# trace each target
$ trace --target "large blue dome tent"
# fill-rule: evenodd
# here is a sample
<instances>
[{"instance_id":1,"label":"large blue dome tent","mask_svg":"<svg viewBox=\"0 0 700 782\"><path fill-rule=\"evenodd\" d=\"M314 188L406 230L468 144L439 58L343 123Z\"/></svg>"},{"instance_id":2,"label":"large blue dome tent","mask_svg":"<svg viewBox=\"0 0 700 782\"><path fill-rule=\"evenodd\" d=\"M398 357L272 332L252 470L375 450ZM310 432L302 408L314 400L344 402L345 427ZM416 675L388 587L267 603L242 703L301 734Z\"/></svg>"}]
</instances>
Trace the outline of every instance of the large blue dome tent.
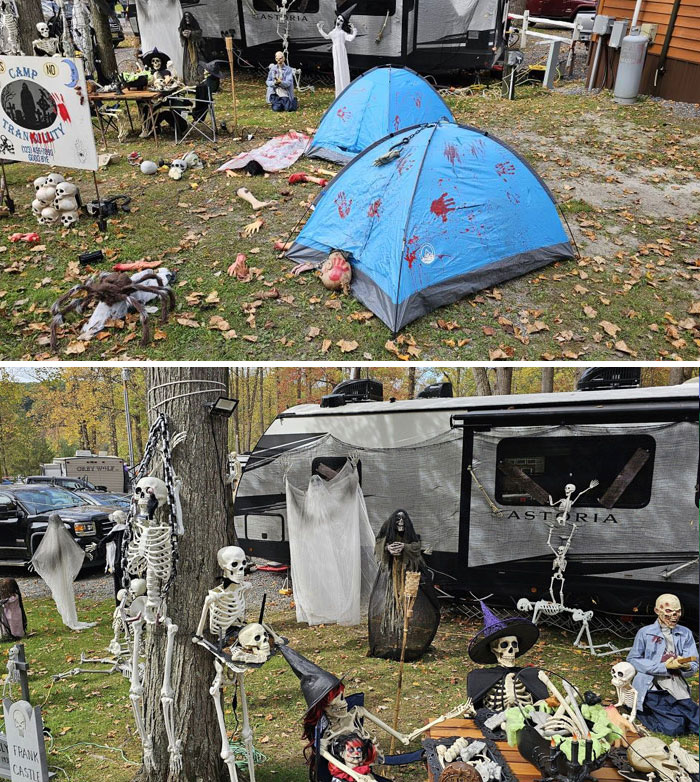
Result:
<instances>
[{"instance_id":1,"label":"large blue dome tent","mask_svg":"<svg viewBox=\"0 0 700 782\"><path fill-rule=\"evenodd\" d=\"M380 140L345 167L316 198L313 212L286 255L294 261L321 264L333 249L347 252L353 269L351 292L395 333L416 318L473 292L508 280L553 262L576 257L560 219L554 198L544 182L513 149L487 133L471 127L443 121L405 129Z\"/></svg>"},{"instance_id":2,"label":"large blue dome tent","mask_svg":"<svg viewBox=\"0 0 700 782\"><path fill-rule=\"evenodd\" d=\"M324 114L317 130L305 153L307 157L320 158L344 165L369 146L391 133L403 128L445 119L455 122L451 111L437 91L422 77L410 69L390 66L381 66L370 70L350 83Z\"/></svg>"}]
</instances>

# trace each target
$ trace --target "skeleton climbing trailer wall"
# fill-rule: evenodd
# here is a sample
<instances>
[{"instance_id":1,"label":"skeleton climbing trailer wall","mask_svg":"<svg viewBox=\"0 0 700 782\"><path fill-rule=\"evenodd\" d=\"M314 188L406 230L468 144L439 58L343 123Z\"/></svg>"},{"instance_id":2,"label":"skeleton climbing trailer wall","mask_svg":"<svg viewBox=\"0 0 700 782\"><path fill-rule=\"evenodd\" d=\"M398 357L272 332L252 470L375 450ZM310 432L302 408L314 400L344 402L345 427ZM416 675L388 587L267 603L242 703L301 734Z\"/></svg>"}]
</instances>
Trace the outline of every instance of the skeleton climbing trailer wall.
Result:
<instances>
[{"instance_id":1,"label":"skeleton climbing trailer wall","mask_svg":"<svg viewBox=\"0 0 700 782\"><path fill-rule=\"evenodd\" d=\"M437 73L460 69L473 70L490 68L502 54L507 10L507 0L344 0L337 3L341 12L355 5L351 20L358 30L357 38L348 46L350 68L358 71L390 63L407 65L422 73ZM223 52L222 32L233 28L235 42L243 57L253 64L265 66L274 61L274 52L283 48L284 35L288 38L290 63L294 67L331 66L330 43L318 33L317 23L323 21L327 32L334 26L336 15L336 0L287 0L285 13L279 0L202 0L196 3L183 0L182 7L197 17L211 53Z\"/></svg>"},{"instance_id":2,"label":"skeleton climbing trailer wall","mask_svg":"<svg viewBox=\"0 0 700 782\"><path fill-rule=\"evenodd\" d=\"M258 443L245 467L234 507L235 529L241 545L251 554L277 560L288 560L284 475L296 486L305 487L310 477L325 466L337 471L349 456L357 455L363 492L374 532L396 508L406 508L420 533L439 583L449 592L494 593L508 599L547 597L554 555L547 545L548 525L555 524L557 509L548 504L563 499L565 484L574 483L579 491L597 479L598 487L584 494L572 508L571 520L578 525L567 557L566 594L583 607L606 608L614 613L646 612L659 592L677 592L696 615L698 598L698 385L672 387L490 397L354 403L331 409L310 404L294 407L279 415Z\"/></svg>"}]
</instances>

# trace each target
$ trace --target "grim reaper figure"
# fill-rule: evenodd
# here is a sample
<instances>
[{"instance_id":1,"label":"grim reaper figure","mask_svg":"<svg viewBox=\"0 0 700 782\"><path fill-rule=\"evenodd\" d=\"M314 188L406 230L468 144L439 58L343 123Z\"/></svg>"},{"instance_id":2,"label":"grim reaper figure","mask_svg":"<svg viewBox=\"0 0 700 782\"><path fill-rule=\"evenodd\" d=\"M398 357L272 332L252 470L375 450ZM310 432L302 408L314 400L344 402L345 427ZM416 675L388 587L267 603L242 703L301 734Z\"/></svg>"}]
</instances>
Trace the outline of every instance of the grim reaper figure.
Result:
<instances>
[{"instance_id":1,"label":"grim reaper figure","mask_svg":"<svg viewBox=\"0 0 700 782\"><path fill-rule=\"evenodd\" d=\"M405 659L410 662L419 659L429 647L437 631L440 620L440 610L435 590L421 552L421 543L407 512L399 509L393 513L382 526L376 539L375 554L379 568L370 599L368 619L370 648L369 655L373 657L400 660L404 620L404 584L406 571L422 572L421 583L408 627L408 632Z\"/></svg>"}]
</instances>

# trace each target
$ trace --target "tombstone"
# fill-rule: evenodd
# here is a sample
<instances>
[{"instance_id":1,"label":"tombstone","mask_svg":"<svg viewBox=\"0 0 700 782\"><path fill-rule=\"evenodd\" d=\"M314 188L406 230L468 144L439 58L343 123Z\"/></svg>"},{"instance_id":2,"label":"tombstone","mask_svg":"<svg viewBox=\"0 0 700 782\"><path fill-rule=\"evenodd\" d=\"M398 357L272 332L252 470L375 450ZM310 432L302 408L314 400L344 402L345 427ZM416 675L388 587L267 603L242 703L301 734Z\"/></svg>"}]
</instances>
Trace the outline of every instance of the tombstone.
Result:
<instances>
[{"instance_id":1,"label":"tombstone","mask_svg":"<svg viewBox=\"0 0 700 782\"><path fill-rule=\"evenodd\" d=\"M22 700L13 702L9 699L3 699L7 748L9 761L11 782L48 782L49 777L40 708Z\"/></svg>"}]
</instances>

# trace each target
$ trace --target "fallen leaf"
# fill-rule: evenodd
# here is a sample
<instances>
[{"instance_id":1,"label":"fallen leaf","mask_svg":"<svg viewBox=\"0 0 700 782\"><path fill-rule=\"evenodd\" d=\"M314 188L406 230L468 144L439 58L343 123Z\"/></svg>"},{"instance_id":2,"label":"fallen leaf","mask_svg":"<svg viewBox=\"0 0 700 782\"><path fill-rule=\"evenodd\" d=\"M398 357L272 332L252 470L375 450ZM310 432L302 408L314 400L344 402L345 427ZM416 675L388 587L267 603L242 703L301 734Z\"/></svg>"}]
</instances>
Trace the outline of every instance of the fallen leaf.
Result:
<instances>
[{"instance_id":1,"label":"fallen leaf","mask_svg":"<svg viewBox=\"0 0 700 782\"><path fill-rule=\"evenodd\" d=\"M153 339L156 340L163 340L167 338L167 334L163 330L157 329L156 329L153 335Z\"/></svg>"},{"instance_id":2,"label":"fallen leaf","mask_svg":"<svg viewBox=\"0 0 700 782\"><path fill-rule=\"evenodd\" d=\"M189 318L183 317L179 317L175 320L181 325L190 327L194 328L198 328L201 324L195 320Z\"/></svg>"},{"instance_id":3,"label":"fallen leaf","mask_svg":"<svg viewBox=\"0 0 700 782\"><path fill-rule=\"evenodd\" d=\"M322 353L326 353L332 345L332 341L328 339L324 339L322 344L321 351Z\"/></svg>"},{"instance_id":4,"label":"fallen leaf","mask_svg":"<svg viewBox=\"0 0 700 782\"><path fill-rule=\"evenodd\" d=\"M606 320L603 320L598 323L609 336L616 337L617 333L621 330L620 327Z\"/></svg>"},{"instance_id":5,"label":"fallen leaf","mask_svg":"<svg viewBox=\"0 0 700 782\"><path fill-rule=\"evenodd\" d=\"M225 332L230 330L230 324L223 317L216 315L210 317L208 325L210 329L217 330Z\"/></svg>"},{"instance_id":6,"label":"fallen leaf","mask_svg":"<svg viewBox=\"0 0 700 782\"><path fill-rule=\"evenodd\" d=\"M637 356L637 352L629 348L623 340L618 340L614 345L615 349L623 353L636 357Z\"/></svg>"},{"instance_id":7,"label":"fallen leaf","mask_svg":"<svg viewBox=\"0 0 700 782\"><path fill-rule=\"evenodd\" d=\"M489 351L489 359L493 361L498 360L509 360L514 355L514 351L512 348L506 349L499 348Z\"/></svg>"},{"instance_id":8,"label":"fallen leaf","mask_svg":"<svg viewBox=\"0 0 700 782\"><path fill-rule=\"evenodd\" d=\"M533 334L538 333L542 331L549 331L549 326L542 321L536 320L533 324L528 323L526 326L526 330L528 334Z\"/></svg>"},{"instance_id":9,"label":"fallen leaf","mask_svg":"<svg viewBox=\"0 0 700 782\"><path fill-rule=\"evenodd\" d=\"M257 335L243 335L242 339L253 343L257 342L259 338L258 337Z\"/></svg>"},{"instance_id":10,"label":"fallen leaf","mask_svg":"<svg viewBox=\"0 0 700 782\"><path fill-rule=\"evenodd\" d=\"M354 341L355 340L350 341L346 340L341 340L334 344L336 344L340 348L342 353L347 353L356 350L359 346L358 342Z\"/></svg>"},{"instance_id":11,"label":"fallen leaf","mask_svg":"<svg viewBox=\"0 0 700 782\"><path fill-rule=\"evenodd\" d=\"M69 344L64 352L65 354L69 355L73 355L80 354L86 351L88 345L83 341L74 341Z\"/></svg>"},{"instance_id":12,"label":"fallen leaf","mask_svg":"<svg viewBox=\"0 0 700 782\"><path fill-rule=\"evenodd\" d=\"M592 307L589 305L587 305L583 307L583 311L585 315L589 318L594 319L597 315L597 311Z\"/></svg>"},{"instance_id":13,"label":"fallen leaf","mask_svg":"<svg viewBox=\"0 0 700 782\"><path fill-rule=\"evenodd\" d=\"M341 301L337 299L330 299L325 302L325 306L330 309L339 310L341 307Z\"/></svg>"}]
</instances>

